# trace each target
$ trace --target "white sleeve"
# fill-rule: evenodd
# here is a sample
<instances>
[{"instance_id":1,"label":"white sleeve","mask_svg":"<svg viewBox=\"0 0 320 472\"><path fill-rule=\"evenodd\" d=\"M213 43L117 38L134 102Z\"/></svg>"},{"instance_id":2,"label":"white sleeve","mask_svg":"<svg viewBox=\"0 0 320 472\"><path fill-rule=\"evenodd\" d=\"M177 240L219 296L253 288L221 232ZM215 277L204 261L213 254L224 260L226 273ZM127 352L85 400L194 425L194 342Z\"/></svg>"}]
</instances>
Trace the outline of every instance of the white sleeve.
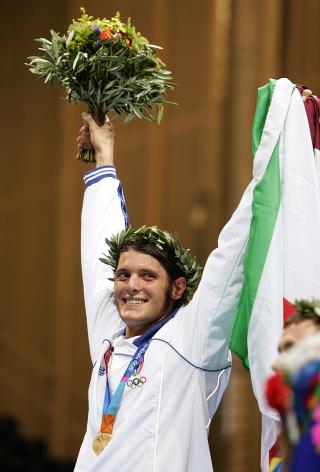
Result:
<instances>
[{"instance_id":1,"label":"white sleeve","mask_svg":"<svg viewBox=\"0 0 320 472\"><path fill-rule=\"evenodd\" d=\"M250 183L244 194L236 211L221 232L218 241L218 248L211 253L206 263L200 283L192 299L188 305L180 309L176 327L175 346L178 351L193 363L204 369L213 370L218 370L230 365L230 356L228 345L234 311L242 285L243 275L243 258L248 240L252 213L252 198L254 182Z\"/></svg>"},{"instance_id":2,"label":"white sleeve","mask_svg":"<svg viewBox=\"0 0 320 472\"><path fill-rule=\"evenodd\" d=\"M81 223L81 255L83 283L89 342L92 361L96 361L96 355L102 341L123 326L113 300L113 282L108 279L113 277L112 268L106 265L99 260L108 250L105 239L125 228L127 224L127 213L121 185L117 178L115 168L111 166L103 166L86 173L84 179L86 186L83 205Z\"/></svg>"}]
</instances>

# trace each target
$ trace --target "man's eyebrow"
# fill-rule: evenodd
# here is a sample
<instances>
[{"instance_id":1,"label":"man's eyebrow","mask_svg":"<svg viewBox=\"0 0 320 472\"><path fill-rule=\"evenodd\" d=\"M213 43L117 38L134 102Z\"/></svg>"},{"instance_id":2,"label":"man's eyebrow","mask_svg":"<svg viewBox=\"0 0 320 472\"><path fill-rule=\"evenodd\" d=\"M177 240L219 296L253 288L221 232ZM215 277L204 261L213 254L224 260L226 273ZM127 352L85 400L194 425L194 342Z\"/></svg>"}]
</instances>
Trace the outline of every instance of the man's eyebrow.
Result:
<instances>
[{"instance_id":1,"label":"man's eyebrow","mask_svg":"<svg viewBox=\"0 0 320 472\"><path fill-rule=\"evenodd\" d=\"M130 273L130 270L124 267L116 269L115 274L117 275L126 273Z\"/></svg>"},{"instance_id":2,"label":"man's eyebrow","mask_svg":"<svg viewBox=\"0 0 320 472\"><path fill-rule=\"evenodd\" d=\"M149 275L157 276L158 274L158 272L152 269L144 268L142 268L137 271L140 276ZM131 274L131 270L125 267L121 267L117 269L116 268L115 275L127 274Z\"/></svg>"},{"instance_id":3,"label":"man's eyebrow","mask_svg":"<svg viewBox=\"0 0 320 472\"><path fill-rule=\"evenodd\" d=\"M152 269L141 269L137 272L141 275L152 275L156 276L157 274L157 272Z\"/></svg>"}]
</instances>

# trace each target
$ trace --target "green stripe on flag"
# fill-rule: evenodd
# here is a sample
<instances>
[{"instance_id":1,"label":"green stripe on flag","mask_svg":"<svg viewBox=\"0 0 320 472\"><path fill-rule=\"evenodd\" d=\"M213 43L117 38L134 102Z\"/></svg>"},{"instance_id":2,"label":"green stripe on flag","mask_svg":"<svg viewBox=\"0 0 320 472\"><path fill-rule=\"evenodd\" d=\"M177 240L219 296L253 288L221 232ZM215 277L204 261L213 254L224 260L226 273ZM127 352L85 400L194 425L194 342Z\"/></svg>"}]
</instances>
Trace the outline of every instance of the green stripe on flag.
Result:
<instances>
[{"instance_id":1,"label":"green stripe on flag","mask_svg":"<svg viewBox=\"0 0 320 472\"><path fill-rule=\"evenodd\" d=\"M252 132L252 152L253 158L260 144L261 138L265 124L267 116L276 84L276 80L270 79L268 83L265 86L258 88L258 93L257 104L253 121Z\"/></svg>"},{"instance_id":2,"label":"green stripe on flag","mask_svg":"<svg viewBox=\"0 0 320 472\"><path fill-rule=\"evenodd\" d=\"M249 238L244 259L244 280L237 306L229 343L230 349L240 357L245 367L249 370L247 337L251 314L270 245L279 209L281 197L281 191L279 161L279 142L277 142L262 179L256 186L253 193L252 216ZM268 84L258 90L258 97L252 132L252 145L254 154L258 148L275 87L276 81L270 80Z\"/></svg>"}]
</instances>

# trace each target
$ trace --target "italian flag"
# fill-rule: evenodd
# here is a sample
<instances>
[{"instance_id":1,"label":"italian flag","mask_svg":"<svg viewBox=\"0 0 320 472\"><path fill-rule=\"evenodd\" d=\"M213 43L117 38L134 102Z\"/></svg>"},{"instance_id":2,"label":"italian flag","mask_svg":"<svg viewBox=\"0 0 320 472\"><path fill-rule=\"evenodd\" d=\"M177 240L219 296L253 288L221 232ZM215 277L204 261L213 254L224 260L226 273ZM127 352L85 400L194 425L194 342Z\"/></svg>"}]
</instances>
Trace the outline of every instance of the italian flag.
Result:
<instances>
[{"instance_id":1,"label":"italian flag","mask_svg":"<svg viewBox=\"0 0 320 472\"><path fill-rule=\"evenodd\" d=\"M253 125L253 186L249 235L243 259L243 277L230 336L230 349L242 359L245 367L250 370L253 389L262 415L262 448L261 469L267 472L269 461L269 451L276 441L278 415L267 405L264 395L265 380L272 374L271 365L277 354L277 346L283 327L283 318L284 310L290 310L296 299L307 299L320 298L320 196L318 175L320 167L319 142L309 126L307 113L299 91L288 79L270 80L268 84L258 90L258 100ZM319 139L319 113L318 118L313 120L315 132Z\"/></svg>"}]
</instances>

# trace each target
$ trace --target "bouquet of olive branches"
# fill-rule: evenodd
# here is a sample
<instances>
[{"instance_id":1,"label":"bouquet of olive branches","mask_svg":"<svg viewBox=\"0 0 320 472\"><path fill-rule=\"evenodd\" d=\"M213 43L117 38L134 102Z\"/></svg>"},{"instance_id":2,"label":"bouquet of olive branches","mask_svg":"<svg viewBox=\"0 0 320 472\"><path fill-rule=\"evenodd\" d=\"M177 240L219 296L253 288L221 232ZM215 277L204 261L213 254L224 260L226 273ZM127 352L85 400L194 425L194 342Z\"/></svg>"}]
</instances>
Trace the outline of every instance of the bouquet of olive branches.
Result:
<instances>
[{"instance_id":1,"label":"bouquet of olive branches","mask_svg":"<svg viewBox=\"0 0 320 472\"><path fill-rule=\"evenodd\" d=\"M147 39L136 31L129 18L126 23L122 23L119 12L111 19L96 19L86 14L85 9L81 8L82 16L78 19L73 21L69 27L66 35L61 35L51 30L51 40L41 38L35 40L41 43L39 50L43 52L41 56L29 56L27 64L31 72L42 78L46 84L55 82L67 88L67 100L71 102L85 102L98 124L103 124L107 113L114 117L126 114L125 123L129 122L135 116L160 123L163 115L163 103L173 103L164 99L165 92L176 85L171 81L171 72L165 69L165 64L158 58L155 50L160 48L149 43ZM94 151L84 150L79 151L77 158L89 162L94 162Z\"/></svg>"}]
</instances>

